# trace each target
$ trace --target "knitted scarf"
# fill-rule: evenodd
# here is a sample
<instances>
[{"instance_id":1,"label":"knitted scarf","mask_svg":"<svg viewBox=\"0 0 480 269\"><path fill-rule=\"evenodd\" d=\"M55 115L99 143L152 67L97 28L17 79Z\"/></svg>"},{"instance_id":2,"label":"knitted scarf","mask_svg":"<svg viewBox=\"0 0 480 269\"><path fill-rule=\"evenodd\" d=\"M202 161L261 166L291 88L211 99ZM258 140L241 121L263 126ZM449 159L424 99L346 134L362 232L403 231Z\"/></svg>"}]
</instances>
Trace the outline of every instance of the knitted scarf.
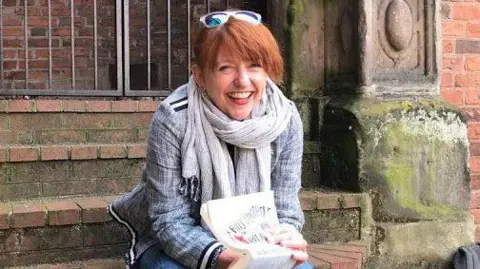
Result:
<instances>
[{"instance_id":1,"label":"knitted scarf","mask_svg":"<svg viewBox=\"0 0 480 269\"><path fill-rule=\"evenodd\" d=\"M183 187L195 202L201 199L202 204L210 200L262 191L270 190L271 150L270 145L286 128L290 121L292 110L290 102L270 79L267 80L265 94L257 106L251 111L251 118L241 121L231 119L214 105L203 90L198 89L192 75L188 84L188 121L185 136L181 147ZM227 143L236 146L233 162L227 147Z\"/></svg>"}]
</instances>

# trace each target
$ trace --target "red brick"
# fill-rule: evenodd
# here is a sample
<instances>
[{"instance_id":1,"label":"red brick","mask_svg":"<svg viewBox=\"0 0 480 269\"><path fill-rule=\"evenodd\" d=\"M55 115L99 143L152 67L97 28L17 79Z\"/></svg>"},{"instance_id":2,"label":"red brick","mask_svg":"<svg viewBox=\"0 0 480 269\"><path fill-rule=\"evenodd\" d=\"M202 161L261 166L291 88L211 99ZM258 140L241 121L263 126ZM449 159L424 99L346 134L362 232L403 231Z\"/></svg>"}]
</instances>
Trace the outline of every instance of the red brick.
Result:
<instances>
[{"instance_id":1,"label":"red brick","mask_svg":"<svg viewBox=\"0 0 480 269\"><path fill-rule=\"evenodd\" d=\"M13 228L38 227L45 226L47 213L43 202L39 201L34 202L18 203L14 203L12 207L11 224Z\"/></svg>"},{"instance_id":2,"label":"red brick","mask_svg":"<svg viewBox=\"0 0 480 269\"><path fill-rule=\"evenodd\" d=\"M86 101L70 100L64 100L63 103L63 111L66 112L82 112L86 111L87 105Z\"/></svg>"},{"instance_id":3,"label":"red brick","mask_svg":"<svg viewBox=\"0 0 480 269\"><path fill-rule=\"evenodd\" d=\"M480 87L480 75L476 74L460 74L455 76L455 86L458 87L467 87L476 88Z\"/></svg>"},{"instance_id":4,"label":"red brick","mask_svg":"<svg viewBox=\"0 0 480 269\"><path fill-rule=\"evenodd\" d=\"M475 234L475 241L478 242L480 241L480 226L477 225L476 227Z\"/></svg>"},{"instance_id":5,"label":"red brick","mask_svg":"<svg viewBox=\"0 0 480 269\"><path fill-rule=\"evenodd\" d=\"M115 112L136 112L138 108L138 101L114 101L111 103L112 111Z\"/></svg>"},{"instance_id":6,"label":"red brick","mask_svg":"<svg viewBox=\"0 0 480 269\"><path fill-rule=\"evenodd\" d=\"M138 111L143 112L155 112L158 107L160 103L160 101L139 101L138 107Z\"/></svg>"},{"instance_id":7,"label":"red brick","mask_svg":"<svg viewBox=\"0 0 480 269\"><path fill-rule=\"evenodd\" d=\"M0 112L7 112L8 110L8 105L9 101L5 100L0 100Z\"/></svg>"},{"instance_id":8,"label":"red brick","mask_svg":"<svg viewBox=\"0 0 480 269\"><path fill-rule=\"evenodd\" d=\"M33 111L33 109L32 102L29 100L11 100L9 106L9 112L29 112Z\"/></svg>"},{"instance_id":9,"label":"red brick","mask_svg":"<svg viewBox=\"0 0 480 269\"><path fill-rule=\"evenodd\" d=\"M11 213L12 209L11 208L11 204L9 203L0 203L0 230L3 229L8 229L9 227L9 217Z\"/></svg>"},{"instance_id":10,"label":"red brick","mask_svg":"<svg viewBox=\"0 0 480 269\"><path fill-rule=\"evenodd\" d=\"M480 209L480 190L472 190L470 196L470 208L473 209Z\"/></svg>"},{"instance_id":11,"label":"red brick","mask_svg":"<svg viewBox=\"0 0 480 269\"><path fill-rule=\"evenodd\" d=\"M470 184L471 191L472 190L480 190L480 175L471 175Z\"/></svg>"},{"instance_id":12,"label":"red brick","mask_svg":"<svg viewBox=\"0 0 480 269\"><path fill-rule=\"evenodd\" d=\"M42 112L58 112L62 111L62 101L60 100L37 100L36 103L36 107L37 111Z\"/></svg>"},{"instance_id":13,"label":"red brick","mask_svg":"<svg viewBox=\"0 0 480 269\"><path fill-rule=\"evenodd\" d=\"M445 40L445 39L442 41L443 51L444 54L449 53L453 53L455 50L455 41L453 40Z\"/></svg>"},{"instance_id":14,"label":"red brick","mask_svg":"<svg viewBox=\"0 0 480 269\"><path fill-rule=\"evenodd\" d=\"M464 57L462 56L444 56L443 59L442 64L442 68L443 70L458 71L463 71L464 69Z\"/></svg>"},{"instance_id":15,"label":"red brick","mask_svg":"<svg viewBox=\"0 0 480 269\"><path fill-rule=\"evenodd\" d=\"M146 158L146 152L147 152L145 144L132 144L127 146L127 154L128 158Z\"/></svg>"},{"instance_id":16,"label":"red brick","mask_svg":"<svg viewBox=\"0 0 480 269\"><path fill-rule=\"evenodd\" d=\"M464 37L466 32L466 26L464 22L460 21L444 21L442 25L442 32L443 36L449 37Z\"/></svg>"},{"instance_id":17,"label":"red brick","mask_svg":"<svg viewBox=\"0 0 480 269\"><path fill-rule=\"evenodd\" d=\"M352 267L352 269L361 269L361 265L363 260L363 256L362 252L351 251L347 251L348 248L343 248L343 246L340 246L336 248L335 247L331 247L328 245L321 245L317 247L314 245L310 247L312 253L316 252L319 255L327 254L332 255L338 257L346 258L350 259L354 259L357 266L358 267Z\"/></svg>"},{"instance_id":18,"label":"red brick","mask_svg":"<svg viewBox=\"0 0 480 269\"><path fill-rule=\"evenodd\" d=\"M8 148L0 148L0 163L6 162L7 160L7 158Z\"/></svg>"},{"instance_id":19,"label":"red brick","mask_svg":"<svg viewBox=\"0 0 480 269\"><path fill-rule=\"evenodd\" d=\"M42 146L41 149L41 160L47 161L48 160L68 160L69 156L68 155L68 147L66 146Z\"/></svg>"},{"instance_id":20,"label":"red brick","mask_svg":"<svg viewBox=\"0 0 480 269\"><path fill-rule=\"evenodd\" d=\"M471 172L480 172L480 157L471 157L469 161L469 165L470 165ZM472 199L473 201L473 198ZM480 209L480 206L479 207Z\"/></svg>"},{"instance_id":21,"label":"red brick","mask_svg":"<svg viewBox=\"0 0 480 269\"><path fill-rule=\"evenodd\" d=\"M117 158L123 158L127 157L127 153L124 145L103 145L101 146L100 147L100 158L104 159Z\"/></svg>"},{"instance_id":22,"label":"red brick","mask_svg":"<svg viewBox=\"0 0 480 269\"><path fill-rule=\"evenodd\" d=\"M471 105L475 105L480 104L480 91L476 90L467 90L465 94L466 94L466 104Z\"/></svg>"},{"instance_id":23,"label":"red brick","mask_svg":"<svg viewBox=\"0 0 480 269\"><path fill-rule=\"evenodd\" d=\"M111 102L109 101L87 101L87 111L90 112L110 112L111 110Z\"/></svg>"},{"instance_id":24,"label":"red brick","mask_svg":"<svg viewBox=\"0 0 480 269\"><path fill-rule=\"evenodd\" d=\"M360 207L360 195L354 194L342 194L339 198L339 204L340 208L355 208Z\"/></svg>"},{"instance_id":25,"label":"red brick","mask_svg":"<svg viewBox=\"0 0 480 269\"><path fill-rule=\"evenodd\" d=\"M97 157L98 147L96 146L85 146L81 145L83 146L72 146L71 151L71 159L74 160L92 159L96 159Z\"/></svg>"},{"instance_id":26,"label":"red brick","mask_svg":"<svg viewBox=\"0 0 480 269\"><path fill-rule=\"evenodd\" d=\"M464 91L462 90L442 90L440 93L443 99L454 105L463 105L464 103Z\"/></svg>"},{"instance_id":27,"label":"red brick","mask_svg":"<svg viewBox=\"0 0 480 269\"><path fill-rule=\"evenodd\" d=\"M68 225L80 223L80 209L76 203L72 201L45 201L45 205L48 211L48 225Z\"/></svg>"},{"instance_id":28,"label":"red brick","mask_svg":"<svg viewBox=\"0 0 480 269\"><path fill-rule=\"evenodd\" d=\"M469 71L480 71L480 56L471 56L466 58L465 69ZM480 75L480 74L476 74L479 75Z\"/></svg>"},{"instance_id":29,"label":"red brick","mask_svg":"<svg viewBox=\"0 0 480 269\"><path fill-rule=\"evenodd\" d=\"M467 23L466 28L467 33L467 37L476 38L480 38L480 23Z\"/></svg>"},{"instance_id":30,"label":"red brick","mask_svg":"<svg viewBox=\"0 0 480 269\"><path fill-rule=\"evenodd\" d=\"M38 160L38 148L34 147L11 147L9 151L10 162L17 162L34 161Z\"/></svg>"},{"instance_id":31,"label":"red brick","mask_svg":"<svg viewBox=\"0 0 480 269\"><path fill-rule=\"evenodd\" d=\"M480 209L471 209L470 212L472 215L474 219L474 223L477 224L479 224L480 222Z\"/></svg>"},{"instance_id":32,"label":"red brick","mask_svg":"<svg viewBox=\"0 0 480 269\"><path fill-rule=\"evenodd\" d=\"M4 27L3 32L3 37L21 37L25 34L23 29L22 28L14 27Z\"/></svg>"},{"instance_id":33,"label":"red brick","mask_svg":"<svg viewBox=\"0 0 480 269\"><path fill-rule=\"evenodd\" d=\"M355 259L337 256L325 253L318 252L318 250L309 248L308 252L310 257L314 259L325 261L329 263L331 267L329 268L334 269L354 269L359 268L357 263L361 262Z\"/></svg>"},{"instance_id":34,"label":"red brick","mask_svg":"<svg viewBox=\"0 0 480 269\"><path fill-rule=\"evenodd\" d=\"M338 194L330 193L321 193L317 194L317 209L336 209L340 208L339 204L339 200L340 196Z\"/></svg>"},{"instance_id":35,"label":"red brick","mask_svg":"<svg viewBox=\"0 0 480 269\"><path fill-rule=\"evenodd\" d=\"M458 54L480 54L480 41L478 40L457 40L455 46L455 52Z\"/></svg>"},{"instance_id":36,"label":"red brick","mask_svg":"<svg viewBox=\"0 0 480 269\"><path fill-rule=\"evenodd\" d=\"M454 75L452 73L442 72L441 79L441 87L453 87L454 85Z\"/></svg>"},{"instance_id":37,"label":"red brick","mask_svg":"<svg viewBox=\"0 0 480 269\"><path fill-rule=\"evenodd\" d=\"M464 20L470 20L470 21L479 19L480 17L480 5L473 3L454 3L452 6L452 17L453 19Z\"/></svg>"},{"instance_id":38,"label":"red brick","mask_svg":"<svg viewBox=\"0 0 480 269\"><path fill-rule=\"evenodd\" d=\"M86 198L80 198L76 201L78 205L82 209L81 213L82 217L82 223L93 223L106 222L112 219L110 215L108 214L107 209L108 203L101 197L90 197Z\"/></svg>"},{"instance_id":39,"label":"red brick","mask_svg":"<svg viewBox=\"0 0 480 269\"><path fill-rule=\"evenodd\" d=\"M313 210L317 209L317 196L314 194L316 193L308 192L301 192L299 196L300 196L300 202L302 210Z\"/></svg>"}]
</instances>

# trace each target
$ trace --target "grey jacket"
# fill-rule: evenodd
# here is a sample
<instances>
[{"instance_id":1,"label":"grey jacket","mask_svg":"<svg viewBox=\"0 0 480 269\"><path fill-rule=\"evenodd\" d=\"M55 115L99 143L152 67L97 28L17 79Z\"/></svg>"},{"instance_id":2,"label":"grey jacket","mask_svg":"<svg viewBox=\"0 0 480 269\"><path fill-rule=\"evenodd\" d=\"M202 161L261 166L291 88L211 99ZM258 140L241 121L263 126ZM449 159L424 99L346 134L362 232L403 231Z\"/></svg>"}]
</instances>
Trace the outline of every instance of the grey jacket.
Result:
<instances>
[{"instance_id":1,"label":"grey jacket","mask_svg":"<svg viewBox=\"0 0 480 269\"><path fill-rule=\"evenodd\" d=\"M126 226L132 235L130 247L126 255L127 265L133 265L141 253L154 244L159 243L166 254L189 268L210 268L215 262L217 251L221 246L210 232L200 226L199 202L195 202L189 197L200 189L200 181L195 178L189 181L181 177L181 147L186 128L187 118L187 88L185 84L177 89L165 100L161 104L153 117L148 144L146 166L143 172L142 181L131 191L125 194L109 206L109 211L115 219ZM298 197L298 192L301 186L301 162L303 151L303 132L302 123L298 112L295 108L290 123L286 130L271 144L272 156L271 186L274 191L278 217L281 223L289 223L301 230L304 222L304 218Z\"/></svg>"}]
</instances>

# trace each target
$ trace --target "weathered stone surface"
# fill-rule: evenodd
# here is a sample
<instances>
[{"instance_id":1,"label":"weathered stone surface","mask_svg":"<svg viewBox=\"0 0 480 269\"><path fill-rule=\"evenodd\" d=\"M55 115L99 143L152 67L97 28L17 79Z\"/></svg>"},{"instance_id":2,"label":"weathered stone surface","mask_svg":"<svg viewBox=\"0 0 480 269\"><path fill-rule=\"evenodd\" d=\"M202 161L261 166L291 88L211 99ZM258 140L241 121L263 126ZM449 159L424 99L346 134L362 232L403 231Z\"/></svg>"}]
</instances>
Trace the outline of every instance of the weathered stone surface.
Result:
<instances>
[{"instance_id":1,"label":"weathered stone surface","mask_svg":"<svg viewBox=\"0 0 480 269\"><path fill-rule=\"evenodd\" d=\"M472 219L467 213L453 221L424 221L409 223L381 223L377 224L377 232L376 245L377 253L374 257L369 259L369 264L366 268L380 269L387 268L396 268L401 269L412 268L416 269L435 268L449 268L452 255L459 246L468 245L474 243L474 232L475 228Z\"/></svg>"},{"instance_id":2,"label":"weathered stone surface","mask_svg":"<svg viewBox=\"0 0 480 269\"><path fill-rule=\"evenodd\" d=\"M305 238L310 243L339 242L345 242L360 239L360 212L359 208L353 208L351 209L321 210L309 211L305 212L305 224L302 232Z\"/></svg>"},{"instance_id":3,"label":"weathered stone surface","mask_svg":"<svg viewBox=\"0 0 480 269\"><path fill-rule=\"evenodd\" d=\"M288 75L287 88L290 92L292 98L297 98L307 96L316 96L319 94L318 90L324 83L324 12L322 6L322 1L308 0L304 1L285 1L287 6L288 22L286 28L286 39L287 53L286 58L288 70Z\"/></svg>"},{"instance_id":4,"label":"weathered stone surface","mask_svg":"<svg viewBox=\"0 0 480 269\"><path fill-rule=\"evenodd\" d=\"M332 141L337 140L337 145L347 145L343 147L328 147L330 154L321 154L326 159L334 158L328 163L330 171L340 171L329 178L323 177L323 183L364 192L370 192L372 196L374 217L378 221L402 221L426 219L456 218L468 209L469 192L467 163L468 157L468 144L466 124L459 110L449 106L436 99L425 99L418 101L392 101L373 99L359 99L346 105L333 102L326 108L324 118L331 123L324 126L324 136ZM338 136L339 130L344 130L344 136ZM322 140L322 147L331 145Z\"/></svg>"}]
</instances>

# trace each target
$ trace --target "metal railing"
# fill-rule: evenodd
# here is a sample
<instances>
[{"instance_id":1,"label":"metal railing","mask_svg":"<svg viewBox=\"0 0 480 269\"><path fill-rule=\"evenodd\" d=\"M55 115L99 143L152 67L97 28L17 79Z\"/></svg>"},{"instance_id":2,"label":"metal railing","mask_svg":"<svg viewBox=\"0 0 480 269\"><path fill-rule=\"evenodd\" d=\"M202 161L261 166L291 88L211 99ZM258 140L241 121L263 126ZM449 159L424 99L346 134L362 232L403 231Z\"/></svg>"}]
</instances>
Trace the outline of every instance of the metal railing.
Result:
<instances>
[{"instance_id":1,"label":"metal railing","mask_svg":"<svg viewBox=\"0 0 480 269\"><path fill-rule=\"evenodd\" d=\"M27 0L23 1L23 22L18 26L5 25L5 20L18 18L18 14L13 15L0 0L0 49L2 54L0 58L0 95L38 95L61 96L167 96L182 79L184 84L190 73L192 18L193 12L202 13L212 10L211 0L187 0L182 4L173 5L171 0L167 0L163 7L152 0L113 0L109 7L99 7L99 1L93 0L90 7L80 6L72 0L67 3L70 11L66 17L67 8L63 9L56 6L58 1L47 0L46 11L42 7L30 6ZM23 29L23 47L18 48L6 45L8 41L22 42L19 36L4 35L10 30L14 32ZM165 13L165 30L151 31L158 14ZM45 30L46 45L38 45L39 37L34 35L34 30L41 33ZM229 8L231 0L215 1L217 9ZM174 38L187 39L183 47L173 47ZM30 22L40 18L47 19L47 25L34 25ZM140 6L145 7L145 16L139 19L138 14L139 10L131 10ZM174 54L184 55L184 63L174 58ZM18 56L12 59L3 57L7 52ZM114 17L112 26L105 23L109 17ZM71 32L62 35L60 30L69 28ZM38 55L40 51L46 51L46 55L41 59ZM49 62L44 66L35 66L42 61ZM173 13L172 8L178 13L183 9L181 17ZM15 67L4 65L7 59ZM174 26L171 15L175 15L176 21ZM178 77L173 82L172 73ZM85 36L89 30L92 36ZM108 47L110 43L114 43L114 47ZM138 67L147 73L139 72ZM138 82L132 85L132 79ZM131 12L136 12L133 19ZM186 24L181 26L178 21ZM139 55L134 56L131 51ZM140 73L140 77L134 77ZM24 58L19 57L24 54Z\"/></svg>"}]
</instances>

